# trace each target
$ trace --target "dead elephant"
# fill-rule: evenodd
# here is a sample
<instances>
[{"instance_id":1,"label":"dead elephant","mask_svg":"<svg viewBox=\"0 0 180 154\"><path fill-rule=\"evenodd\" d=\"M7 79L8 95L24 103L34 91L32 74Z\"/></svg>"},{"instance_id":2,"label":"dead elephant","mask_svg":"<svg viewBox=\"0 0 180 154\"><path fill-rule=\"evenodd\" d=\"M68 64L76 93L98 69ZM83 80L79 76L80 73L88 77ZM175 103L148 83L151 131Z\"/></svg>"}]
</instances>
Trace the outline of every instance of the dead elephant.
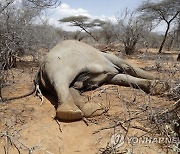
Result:
<instances>
[{"instance_id":1,"label":"dead elephant","mask_svg":"<svg viewBox=\"0 0 180 154\"><path fill-rule=\"evenodd\" d=\"M115 56L111 54L101 52L87 44L78 41L72 40L68 40L60 43L55 46L47 55L41 65L37 77L37 81L41 87L45 88L49 92L57 95L58 101L58 107L56 113L57 118L64 120L80 120L83 116L88 117L99 115L103 111L98 111L101 107L93 102L85 103L81 95L80 97L79 91L85 91L93 89L98 87L104 84L114 84L124 86L131 86L135 88L140 88L149 94L153 89L154 91L153 85L155 82L156 77L150 73L146 72L141 69L130 64L122 59ZM98 112L91 114L97 110Z\"/></svg>"}]
</instances>

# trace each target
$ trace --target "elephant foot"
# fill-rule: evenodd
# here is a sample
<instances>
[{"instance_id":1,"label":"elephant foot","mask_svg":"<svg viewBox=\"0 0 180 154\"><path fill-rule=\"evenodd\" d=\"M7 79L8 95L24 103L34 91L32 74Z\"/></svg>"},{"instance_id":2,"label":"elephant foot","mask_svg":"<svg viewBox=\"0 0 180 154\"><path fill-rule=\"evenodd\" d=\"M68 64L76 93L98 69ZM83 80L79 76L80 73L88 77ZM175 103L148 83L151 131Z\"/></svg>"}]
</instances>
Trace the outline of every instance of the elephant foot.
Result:
<instances>
[{"instance_id":1,"label":"elephant foot","mask_svg":"<svg viewBox=\"0 0 180 154\"><path fill-rule=\"evenodd\" d=\"M56 112L56 117L61 120L66 121L73 121L82 119L83 115L82 111L74 104L62 103L64 104L59 105Z\"/></svg>"},{"instance_id":2,"label":"elephant foot","mask_svg":"<svg viewBox=\"0 0 180 154\"><path fill-rule=\"evenodd\" d=\"M169 86L167 82L159 81L160 80L155 80L151 82L150 89L150 94L155 95L159 95L168 90L169 88Z\"/></svg>"},{"instance_id":3,"label":"elephant foot","mask_svg":"<svg viewBox=\"0 0 180 154\"><path fill-rule=\"evenodd\" d=\"M101 105L96 103L89 102L85 104L84 105L81 109L84 114L84 117L88 117L86 118L91 117L92 117L101 115L106 112L106 108L105 107Z\"/></svg>"}]
</instances>

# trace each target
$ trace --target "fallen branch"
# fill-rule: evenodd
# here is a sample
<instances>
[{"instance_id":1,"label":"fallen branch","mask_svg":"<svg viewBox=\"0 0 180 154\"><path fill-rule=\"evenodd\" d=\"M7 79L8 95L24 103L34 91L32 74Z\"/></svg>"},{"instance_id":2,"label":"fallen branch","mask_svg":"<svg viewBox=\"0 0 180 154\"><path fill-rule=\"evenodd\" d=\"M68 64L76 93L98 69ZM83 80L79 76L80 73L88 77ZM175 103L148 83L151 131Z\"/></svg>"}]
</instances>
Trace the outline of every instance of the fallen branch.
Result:
<instances>
[{"instance_id":1,"label":"fallen branch","mask_svg":"<svg viewBox=\"0 0 180 154\"><path fill-rule=\"evenodd\" d=\"M60 125L60 121L59 123L58 119L54 118L56 119L54 119L58 125L60 132L62 132L61 126Z\"/></svg>"},{"instance_id":2,"label":"fallen branch","mask_svg":"<svg viewBox=\"0 0 180 154\"><path fill-rule=\"evenodd\" d=\"M5 149L5 154L6 154L10 153L8 151L9 148L8 147L8 136L7 138L8 134L8 131L6 131L4 132L5 138L5 144L4 151Z\"/></svg>"},{"instance_id":3,"label":"fallen branch","mask_svg":"<svg viewBox=\"0 0 180 154\"><path fill-rule=\"evenodd\" d=\"M127 133L127 130L122 124L119 120L115 125L104 127L98 130L93 132L93 134L99 133L100 131L114 128L118 126L121 126Z\"/></svg>"},{"instance_id":4,"label":"fallen branch","mask_svg":"<svg viewBox=\"0 0 180 154\"><path fill-rule=\"evenodd\" d=\"M177 101L166 110L162 113L162 114L171 112L177 110L177 112L180 106L180 99Z\"/></svg>"}]
</instances>

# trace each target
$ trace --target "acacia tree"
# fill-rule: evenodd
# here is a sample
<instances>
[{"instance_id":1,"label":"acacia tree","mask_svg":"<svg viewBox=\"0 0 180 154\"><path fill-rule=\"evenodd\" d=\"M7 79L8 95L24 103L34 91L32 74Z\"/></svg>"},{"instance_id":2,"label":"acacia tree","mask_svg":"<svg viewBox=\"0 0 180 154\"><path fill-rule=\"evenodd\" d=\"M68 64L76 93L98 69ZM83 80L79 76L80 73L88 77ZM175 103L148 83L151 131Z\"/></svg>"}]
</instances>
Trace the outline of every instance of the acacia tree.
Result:
<instances>
[{"instance_id":1,"label":"acacia tree","mask_svg":"<svg viewBox=\"0 0 180 154\"><path fill-rule=\"evenodd\" d=\"M180 1L178 0L163 0L156 2L148 1L144 3L140 6L139 6L138 10L143 13L144 17L148 18L152 21L159 23L162 21L164 21L166 24L167 25L165 33L161 44L158 52L161 53L167 37L168 33L170 29L170 27L173 21L177 18L178 14L180 14Z\"/></svg>"},{"instance_id":2,"label":"acacia tree","mask_svg":"<svg viewBox=\"0 0 180 154\"><path fill-rule=\"evenodd\" d=\"M97 41L97 39L90 31L90 29L97 27L102 27L105 23L105 22L99 19L97 19L91 20L89 17L80 15L81 16L71 16L60 19L59 21L63 23L70 23L70 26L72 26L78 27L82 30L86 32L88 34L95 40Z\"/></svg>"}]
</instances>

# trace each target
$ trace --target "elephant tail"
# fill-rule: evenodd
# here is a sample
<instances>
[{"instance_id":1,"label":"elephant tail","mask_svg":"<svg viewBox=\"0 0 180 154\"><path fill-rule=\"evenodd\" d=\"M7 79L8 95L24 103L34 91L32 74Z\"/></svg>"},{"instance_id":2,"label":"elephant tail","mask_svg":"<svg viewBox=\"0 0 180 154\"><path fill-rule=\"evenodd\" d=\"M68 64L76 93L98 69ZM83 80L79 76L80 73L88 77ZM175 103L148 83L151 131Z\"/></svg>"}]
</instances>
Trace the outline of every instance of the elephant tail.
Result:
<instances>
[{"instance_id":1,"label":"elephant tail","mask_svg":"<svg viewBox=\"0 0 180 154\"><path fill-rule=\"evenodd\" d=\"M19 99L32 95L36 90L38 85L34 85L33 89L29 92L23 95L19 96L17 96L9 98L2 98L1 97L0 102L5 102L17 99Z\"/></svg>"},{"instance_id":2,"label":"elephant tail","mask_svg":"<svg viewBox=\"0 0 180 154\"><path fill-rule=\"evenodd\" d=\"M2 98L1 96L0 101L1 102L5 102L17 99L20 99L31 95L39 90L39 82L38 84L39 79L39 75L40 71L37 72L39 73L37 73L33 82L34 82L33 87L31 91L23 95L13 97L9 98Z\"/></svg>"}]
</instances>

